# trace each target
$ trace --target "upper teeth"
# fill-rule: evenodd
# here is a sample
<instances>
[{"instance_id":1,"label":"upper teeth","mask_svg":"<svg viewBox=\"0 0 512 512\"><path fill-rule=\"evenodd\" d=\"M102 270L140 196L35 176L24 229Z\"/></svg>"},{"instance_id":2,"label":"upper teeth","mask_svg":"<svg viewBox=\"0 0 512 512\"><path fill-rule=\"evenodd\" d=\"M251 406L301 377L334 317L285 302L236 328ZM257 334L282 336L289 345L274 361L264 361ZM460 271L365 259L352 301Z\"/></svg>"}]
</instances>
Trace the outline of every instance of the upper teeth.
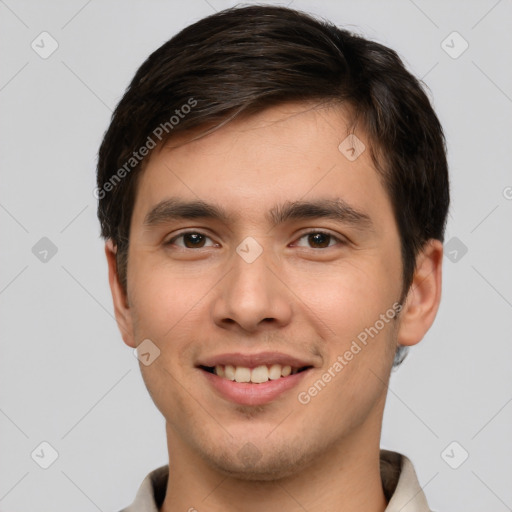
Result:
<instances>
[{"instance_id":1,"label":"upper teeth","mask_svg":"<svg viewBox=\"0 0 512 512\"><path fill-rule=\"evenodd\" d=\"M221 377L241 383L246 383L250 382L255 383L263 383L269 380L274 380L297 373L298 369L292 369L292 367L288 365L283 366L279 364L272 364L271 366L261 365L251 369L251 368L241 366L225 365L217 365L214 370L215 374Z\"/></svg>"}]
</instances>

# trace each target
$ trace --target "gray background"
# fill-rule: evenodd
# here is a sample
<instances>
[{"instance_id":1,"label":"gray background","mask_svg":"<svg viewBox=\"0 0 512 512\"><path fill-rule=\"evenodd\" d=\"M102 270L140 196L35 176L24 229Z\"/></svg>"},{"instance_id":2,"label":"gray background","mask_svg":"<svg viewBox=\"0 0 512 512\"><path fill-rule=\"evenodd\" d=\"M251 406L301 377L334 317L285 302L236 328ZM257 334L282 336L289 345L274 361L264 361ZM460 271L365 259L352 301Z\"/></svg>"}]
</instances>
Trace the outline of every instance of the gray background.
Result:
<instances>
[{"instance_id":1,"label":"gray background","mask_svg":"<svg viewBox=\"0 0 512 512\"><path fill-rule=\"evenodd\" d=\"M145 474L168 461L163 419L146 392L133 351L123 343L115 325L94 196L96 152L112 111L140 63L181 28L234 2L216 0L158 1L0 1L0 35L2 51L0 69L0 161L1 165L0 214L2 249L0 256L0 319L2 327L0 370L0 511L116 511L130 503ZM511 255L512 173L509 165L512 130L512 1L329 1L318 3L296 0L290 6L318 14L396 49L414 74L424 79L447 134L452 185L452 202L445 247L443 299L435 325L392 377L383 429L382 446L408 455L413 461L431 507L436 511L497 512L512 510L512 351L511 334L512 290ZM58 49L45 60L31 48L32 41L48 52L52 41L39 33L46 31L58 42ZM52 461L46 441L58 452L58 458L46 470L39 466ZM470 47L459 56L465 41L451 32L457 31ZM455 470L463 459L465 449L470 456Z\"/></svg>"}]
</instances>

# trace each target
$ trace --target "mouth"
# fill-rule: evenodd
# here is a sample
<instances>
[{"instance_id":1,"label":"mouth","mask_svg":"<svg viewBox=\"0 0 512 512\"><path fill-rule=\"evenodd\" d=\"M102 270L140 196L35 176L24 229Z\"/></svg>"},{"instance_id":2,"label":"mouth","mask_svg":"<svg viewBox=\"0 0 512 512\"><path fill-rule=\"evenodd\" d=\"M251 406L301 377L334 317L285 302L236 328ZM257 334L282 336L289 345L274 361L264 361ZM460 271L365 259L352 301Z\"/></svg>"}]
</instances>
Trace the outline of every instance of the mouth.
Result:
<instances>
[{"instance_id":1,"label":"mouth","mask_svg":"<svg viewBox=\"0 0 512 512\"><path fill-rule=\"evenodd\" d=\"M269 365L260 365L253 368L242 366L237 366L229 364L225 365L207 366L201 365L198 367L202 370L226 380L242 383L261 384L285 378L310 369L311 365L296 367L274 363Z\"/></svg>"},{"instance_id":2,"label":"mouth","mask_svg":"<svg viewBox=\"0 0 512 512\"><path fill-rule=\"evenodd\" d=\"M273 401L279 398L284 399L287 391L297 386L302 379L314 369L315 365L303 360L277 352L267 352L256 354L246 354L236 353L220 355L207 360L199 361L196 367L204 377L206 383L215 394L225 400L243 405L262 405Z\"/></svg>"}]
</instances>

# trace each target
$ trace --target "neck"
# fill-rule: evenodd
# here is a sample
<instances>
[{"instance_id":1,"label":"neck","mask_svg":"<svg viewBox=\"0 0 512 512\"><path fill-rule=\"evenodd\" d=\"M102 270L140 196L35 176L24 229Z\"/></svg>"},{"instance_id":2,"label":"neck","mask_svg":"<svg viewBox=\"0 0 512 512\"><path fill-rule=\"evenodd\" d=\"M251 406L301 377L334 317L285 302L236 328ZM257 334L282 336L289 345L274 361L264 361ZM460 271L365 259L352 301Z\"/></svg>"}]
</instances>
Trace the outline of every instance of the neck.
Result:
<instances>
[{"instance_id":1,"label":"neck","mask_svg":"<svg viewBox=\"0 0 512 512\"><path fill-rule=\"evenodd\" d=\"M259 512L263 510L270 512L294 511L323 512L358 512L362 510L369 512L384 512L387 504L383 491L380 470L380 425L364 425L350 436L317 457L312 463L287 477L272 481L249 481L221 474L209 465L195 452L181 441L169 426L166 427L169 450L170 469L166 496L160 512L194 511L201 512L234 512L242 509L247 512ZM370 432L373 441L369 442ZM376 426L379 434L375 435Z\"/></svg>"}]
</instances>

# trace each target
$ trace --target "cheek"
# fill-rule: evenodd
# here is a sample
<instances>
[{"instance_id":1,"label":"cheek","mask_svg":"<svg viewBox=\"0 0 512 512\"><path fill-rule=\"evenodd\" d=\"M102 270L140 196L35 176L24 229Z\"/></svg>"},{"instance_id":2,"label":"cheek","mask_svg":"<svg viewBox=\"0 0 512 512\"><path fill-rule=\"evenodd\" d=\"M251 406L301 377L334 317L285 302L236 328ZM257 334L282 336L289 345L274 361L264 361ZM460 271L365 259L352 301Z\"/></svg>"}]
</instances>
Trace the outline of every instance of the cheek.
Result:
<instances>
[{"instance_id":1,"label":"cheek","mask_svg":"<svg viewBox=\"0 0 512 512\"><path fill-rule=\"evenodd\" d=\"M344 415L343 407L353 408L355 403L363 411L367 410L381 394L393 359L396 335L396 326L397 308L393 306L398 299L399 287L392 272L385 272L384 267L385 259L362 257L356 261L346 262L338 267L336 271L330 270L327 275L318 274L308 282L302 281L305 285L302 295L311 313L310 318L324 334L324 346L326 357L324 372L332 371L326 378L329 382L318 398L317 404L326 407L333 403L340 404L342 410L332 410L332 415ZM324 389L322 383L317 383L317 388Z\"/></svg>"},{"instance_id":2,"label":"cheek","mask_svg":"<svg viewBox=\"0 0 512 512\"><path fill-rule=\"evenodd\" d=\"M335 344L342 348L346 343L347 339L356 337L361 330L372 325L391 307L397 298L398 289L392 273L384 270L384 266L379 263L378 259L366 256L357 260L353 259L344 261L339 265L332 265L313 273L296 275L297 294L316 316L318 321L323 321L329 328L329 336L335 340ZM289 276L290 288L294 287L294 279ZM304 275L308 276L305 280Z\"/></svg>"},{"instance_id":3,"label":"cheek","mask_svg":"<svg viewBox=\"0 0 512 512\"><path fill-rule=\"evenodd\" d=\"M153 337L162 343L166 343L169 338L179 330L180 333L189 328L196 328L198 324L196 316L205 292L209 288L203 277L199 278L187 272L182 273L167 267L159 261L155 261L150 258L134 268L131 277L131 306L140 334L149 338Z\"/></svg>"},{"instance_id":4,"label":"cheek","mask_svg":"<svg viewBox=\"0 0 512 512\"><path fill-rule=\"evenodd\" d=\"M178 416L177 410L186 415L193 413L190 397L184 390L182 383L189 377L191 360L194 359L194 342L198 335L198 327L204 319L201 298L205 292L200 293L204 284L192 278L184 278L168 271L159 270L156 264L145 268L139 267L133 274L132 289L134 299L131 306L134 319L135 336L138 341L149 339L155 343L160 351L159 356L149 365L139 364L141 373L146 386L156 406L169 421Z\"/></svg>"},{"instance_id":5,"label":"cheek","mask_svg":"<svg viewBox=\"0 0 512 512\"><path fill-rule=\"evenodd\" d=\"M392 320L381 329L371 330L375 323L375 320L369 328L358 326L355 317L346 316L347 322L351 322L349 329L345 331L340 319L338 323L342 335L329 346L329 360L319 374L302 389L301 404L306 400L311 400L305 407L311 407L311 413L316 417L324 417L325 422L335 426L341 432L351 431L358 428L367 419L378 403L385 400L387 383L394 355L394 325ZM349 330L355 335L350 335Z\"/></svg>"},{"instance_id":6,"label":"cheek","mask_svg":"<svg viewBox=\"0 0 512 512\"><path fill-rule=\"evenodd\" d=\"M162 352L160 356L149 366L140 365L142 378L154 404L164 417L168 423L176 427L185 425L185 429L191 428L203 411L208 408L208 404L202 402L200 394L185 390L190 387L190 383L184 385L185 380L180 372L180 365L170 365L174 358L168 352ZM204 422L206 418L199 418Z\"/></svg>"}]
</instances>

